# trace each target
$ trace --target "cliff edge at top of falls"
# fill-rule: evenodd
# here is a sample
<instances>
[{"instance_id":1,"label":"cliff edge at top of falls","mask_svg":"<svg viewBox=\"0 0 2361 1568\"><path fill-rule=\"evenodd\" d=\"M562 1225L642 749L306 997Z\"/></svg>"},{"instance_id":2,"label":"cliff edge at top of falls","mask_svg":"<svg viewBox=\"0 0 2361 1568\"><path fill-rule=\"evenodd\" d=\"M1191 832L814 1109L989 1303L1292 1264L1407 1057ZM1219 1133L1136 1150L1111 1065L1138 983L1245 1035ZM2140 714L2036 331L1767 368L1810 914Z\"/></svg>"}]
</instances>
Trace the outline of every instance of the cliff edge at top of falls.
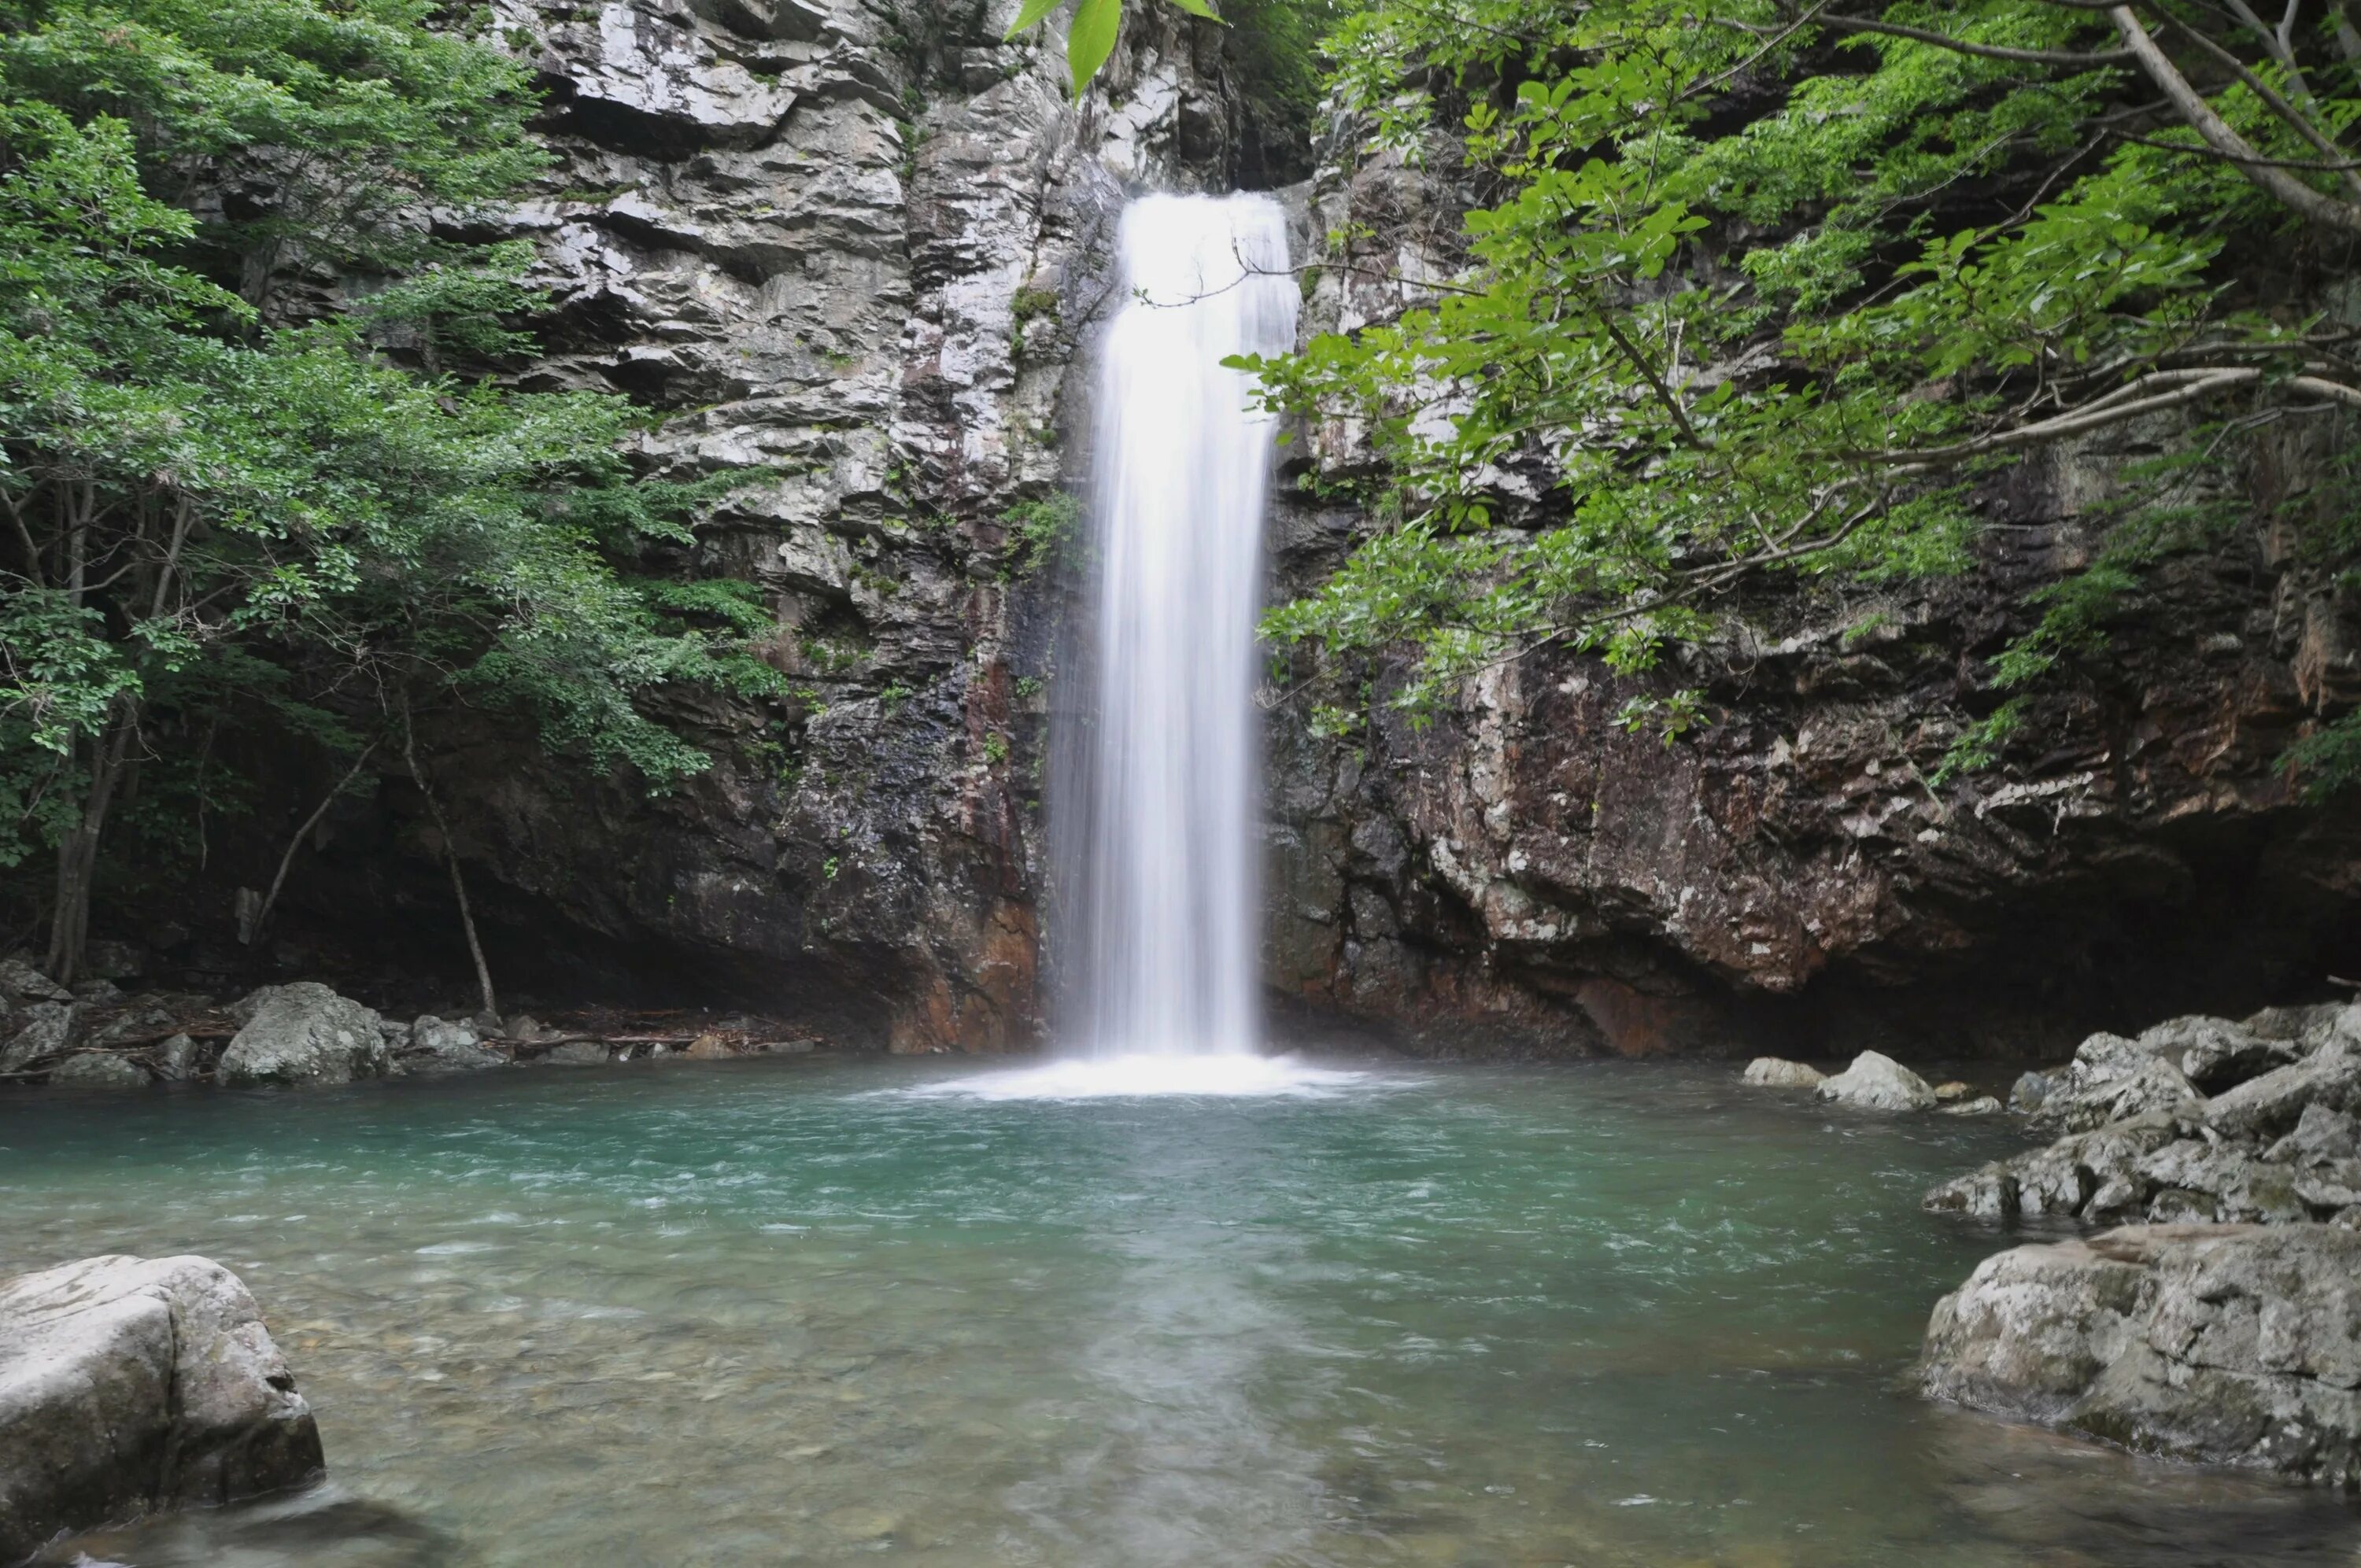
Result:
<instances>
[{"instance_id":1,"label":"cliff edge at top of falls","mask_svg":"<svg viewBox=\"0 0 2361 1568\"><path fill-rule=\"evenodd\" d=\"M594 9L504 0L499 20L548 94L538 129L557 159L540 196L510 214L552 300L524 385L620 389L659 417L642 455L660 473L749 476L694 545L644 565L762 584L777 620L767 658L796 685L788 703L674 698L715 767L665 798L556 769L506 727L462 718L424 738L505 984L526 996L747 1004L848 1044L988 1050L1031 1043L1044 1016L1042 764L1056 701L1063 494L1086 470L1079 360L1104 318L1113 215L1136 190L1212 188L1311 167L1254 115L1216 28L1161 5L1132 8L1111 67L1079 104L1068 102L1055 38L1000 41L1013 5L958 13L802 0L618 0ZM2255 435L2241 528L2152 570L2114 630L2107 670L2045 685L2002 767L1937 787L1928 782L1991 654L2026 622L2026 594L2091 558L2098 512L2139 428L2029 462L1985 484L1976 572L1841 599L1780 590L1740 608L1738 633L1680 680L1708 691L1715 723L1669 750L1612 722L1637 685L1579 656L1549 652L1470 682L1455 711L1422 731L1385 712L1356 739L1320 740L1292 707L1268 715L1265 975L1289 1027L1444 1053L1707 1050L1818 1055L2035 1049L2198 1008L2236 1014L2361 963L2361 823L2300 802L2275 760L2306 723L2361 697L2353 589L2309 572L2284 532L2318 467L2317 433L2281 424ZM101 911L101 934L138 942L197 991L325 972L365 996L465 972L440 847L422 797L401 778L336 802L295 861L272 948L242 949L230 933L236 889L264 886L291 833L334 780L292 760L249 819L226 825L188 894ZM1441 135L1422 164L1366 153L1336 125L1294 206L1301 247L1329 232L1416 267L1454 266L1470 190ZM1350 508L1288 488L1270 529L1274 594L1316 584L1371 525ZM1325 265L1306 273L1306 330L1379 320L1404 303L1401 287ZM1362 455L1339 432L1306 432L1290 473L1350 474ZM333 304L345 283L308 273L280 279L280 309Z\"/></svg>"}]
</instances>

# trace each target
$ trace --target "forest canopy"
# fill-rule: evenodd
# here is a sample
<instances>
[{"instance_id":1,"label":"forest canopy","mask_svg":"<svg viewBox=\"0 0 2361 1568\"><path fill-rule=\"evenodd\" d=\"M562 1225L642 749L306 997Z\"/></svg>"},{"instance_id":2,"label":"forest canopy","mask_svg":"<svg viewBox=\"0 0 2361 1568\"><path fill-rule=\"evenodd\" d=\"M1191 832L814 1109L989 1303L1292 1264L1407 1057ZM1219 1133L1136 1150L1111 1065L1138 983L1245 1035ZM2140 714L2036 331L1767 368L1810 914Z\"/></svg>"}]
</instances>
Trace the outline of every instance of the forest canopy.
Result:
<instances>
[{"instance_id":1,"label":"forest canopy","mask_svg":"<svg viewBox=\"0 0 2361 1568\"><path fill-rule=\"evenodd\" d=\"M587 769L631 768L655 788L705 766L705 756L645 711L644 695L681 680L771 691L777 677L745 653L745 634L768 618L741 585L639 585L617 570L652 542L686 543L697 489L639 477L625 457L633 411L611 396L519 393L457 373L530 348L511 325L532 309L523 247L469 244L445 232L520 189L544 164L525 128L533 100L522 67L414 0L9 1L0 7L0 866L53 855L47 967L65 981L78 970L104 859L193 859L212 821L243 809L252 789L227 760L254 752L241 736L316 751L348 785L371 767L415 773L412 715L463 701L518 713ZM343 280L340 294L304 311L288 304L287 278Z\"/></svg>"}]
</instances>

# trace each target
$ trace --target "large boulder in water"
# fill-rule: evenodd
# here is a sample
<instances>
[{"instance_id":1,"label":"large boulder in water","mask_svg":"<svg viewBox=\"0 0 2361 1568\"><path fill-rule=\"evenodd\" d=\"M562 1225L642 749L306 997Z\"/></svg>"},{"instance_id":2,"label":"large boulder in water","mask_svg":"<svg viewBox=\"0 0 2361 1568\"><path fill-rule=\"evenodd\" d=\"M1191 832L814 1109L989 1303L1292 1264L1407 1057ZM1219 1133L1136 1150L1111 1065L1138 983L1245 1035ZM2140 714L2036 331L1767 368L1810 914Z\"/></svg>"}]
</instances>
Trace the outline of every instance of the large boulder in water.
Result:
<instances>
[{"instance_id":1,"label":"large boulder in water","mask_svg":"<svg viewBox=\"0 0 2361 1568\"><path fill-rule=\"evenodd\" d=\"M245 1021L216 1065L217 1080L234 1086L342 1083L357 1078L382 1076L388 1069L389 1055L378 1014L318 982L305 981L260 989L238 1003L237 1014Z\"/></svg>"},{"instance_id":2,"label":"large boulder in water","mask_svg":"<svg viewBox=\"0 0 2361 1568\"><path fill-rule=\"evenodd\" d=\"M0 1282L0 1562L17 1562L60 1530L88 1528L154 1508L219 1504L307 1484L323 1473L324 1460L314 1420L250 1295L231 1271L205 1258L102 1256Z\"/></svg>"},{"instance_id":3,"label":"large boulder in water","mask_svg":"<svg viewBox=\"0 0 2361 1568\"><path fill-rule=\"evenodd\" d=\"M1758 1087L1813 1089L1825 1080L1826 1075L1806 1064L1772 1057L1752 1058L1743 1071L1743 1082Z\"/></svg>"},{"instance_id":4,"label":"large boulder in water","mask_svg":"<svg viewBox=\"0 0 2361 1568\"><path fill-rule=\"evenodd\" d=\"M2084 1240L2020 1247L1991 1257L1932 1313L1917 1376L1932 1397L2106 1441L2145 1453L2188 1460L2259 1467L2321 1483L2361 1486L2361 1232L2318 1224L2130 1226Z\"/></svg>"},{"instance_id":5,"label":"large boulder in water","mask_svg":"<svg viewBox=\"0 0 2361 1568\"><path fill-rule=\"evenodd\" d=\"M1860 1108L1895 1111L1916 1111L1929 1109L1938 1103L1933 1088L1916 1073L1877 1051L1862 1051L1844 1071L1819 1081L1815 1091L1821 1097Z\"/></svg>"}]
</instances>

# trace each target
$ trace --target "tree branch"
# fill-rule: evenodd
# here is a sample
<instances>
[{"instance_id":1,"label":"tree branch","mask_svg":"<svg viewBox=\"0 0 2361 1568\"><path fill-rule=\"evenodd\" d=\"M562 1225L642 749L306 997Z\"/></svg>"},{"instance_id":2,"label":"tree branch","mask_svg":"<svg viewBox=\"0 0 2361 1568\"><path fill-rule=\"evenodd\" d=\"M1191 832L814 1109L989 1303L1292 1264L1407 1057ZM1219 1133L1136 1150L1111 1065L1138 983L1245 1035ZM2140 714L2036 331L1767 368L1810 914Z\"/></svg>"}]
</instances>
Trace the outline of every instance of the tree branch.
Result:
<instances>
[{"instance_id":1,"label":"tree branch","mask_svg":"<svg viewBox=\"0 0 2361 1568\"><path fill-rule=\"evenodd\" d=\"M2134 56L2130 49L2084 52L2017 48L1973 43L1933 31L1864 17L1822 16L1821 25L1834 29L1878 34L1909 39L1963 54L2011 62L2063 66L2091 69L2132 62Z\"/></svg>"},{"instance_id":2,"label":"tree branch","mask_svg":"<svg viewBox=\"0 0 2361 1568\"><path fill-rule=\"evenodd\" d=\"M2219 116L2206 99L2191 85L2143 27L2128 5L2112 5L2108 13L2140 65L2183 118L2213 150L2231 159L2248 180L2303 216L2349 233L2361 234L2361 207L2318 192L2285 171L2263 163L2257 151Z\"/></svg>"}]
</instances>

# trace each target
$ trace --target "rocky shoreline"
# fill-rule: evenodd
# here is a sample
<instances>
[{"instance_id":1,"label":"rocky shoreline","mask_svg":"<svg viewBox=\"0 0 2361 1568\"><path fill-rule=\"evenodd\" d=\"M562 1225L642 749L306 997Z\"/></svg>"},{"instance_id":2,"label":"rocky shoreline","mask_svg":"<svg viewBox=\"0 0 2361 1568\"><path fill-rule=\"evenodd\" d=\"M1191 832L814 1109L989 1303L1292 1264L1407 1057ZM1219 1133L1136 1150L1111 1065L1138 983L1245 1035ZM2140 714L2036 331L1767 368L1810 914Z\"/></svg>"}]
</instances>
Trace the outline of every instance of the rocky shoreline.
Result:
<instances>
[{"instance_id":1,"label":"rocky shoreline","mask_svg":"<svg viewBox=\"0 0 2361 1568\"><path fill-rule=\"evenodd\" d=\"M264 986L230 1003L194 993L151 992L127 994L104 980L68 989L54 982L20 957L0 961L0 1084L136 1090L158 1082L212 1082L226 1087L342 1083L365 1079L456 1073L511 1065L588 1066L655 1059L710 1060L757 1055L806 1055L829 1050L829 1043L744 1014L591 1014L548 1023L523 1013L446 1018L425 1013L407 1021L390 1018L314 981Z\"/></svg>"},{"instance_id":2,"label":"rocky shoreline","mask_svg":"<svg viewBox=\"0 0 2361 1568\"><path fill-rule=\"evenodd\" d=\"M2087 1233L1997 1253L1935 1308L1913 1381L1928 1397L2167 1458L2268 1470L2309 1482L2361 1489L2361 1003L2269 1008L2241 1020L2187 1015L2129 1036L2092 1034L2061 1069L2026 1072L2013 1089L2011 1109L2058 1137L1936 1187L1923 1200L1927 1210L1998 1224L2067 1224ZM1812 1090L1823 1098L1874 1111L1933 1109L1941 1093L1889 1058L1865 1052L1842 1074L1825 1078L1806 1065L1761 1058L1746 1069L1747 1083Z\"/></svg>"}]
</instances>

